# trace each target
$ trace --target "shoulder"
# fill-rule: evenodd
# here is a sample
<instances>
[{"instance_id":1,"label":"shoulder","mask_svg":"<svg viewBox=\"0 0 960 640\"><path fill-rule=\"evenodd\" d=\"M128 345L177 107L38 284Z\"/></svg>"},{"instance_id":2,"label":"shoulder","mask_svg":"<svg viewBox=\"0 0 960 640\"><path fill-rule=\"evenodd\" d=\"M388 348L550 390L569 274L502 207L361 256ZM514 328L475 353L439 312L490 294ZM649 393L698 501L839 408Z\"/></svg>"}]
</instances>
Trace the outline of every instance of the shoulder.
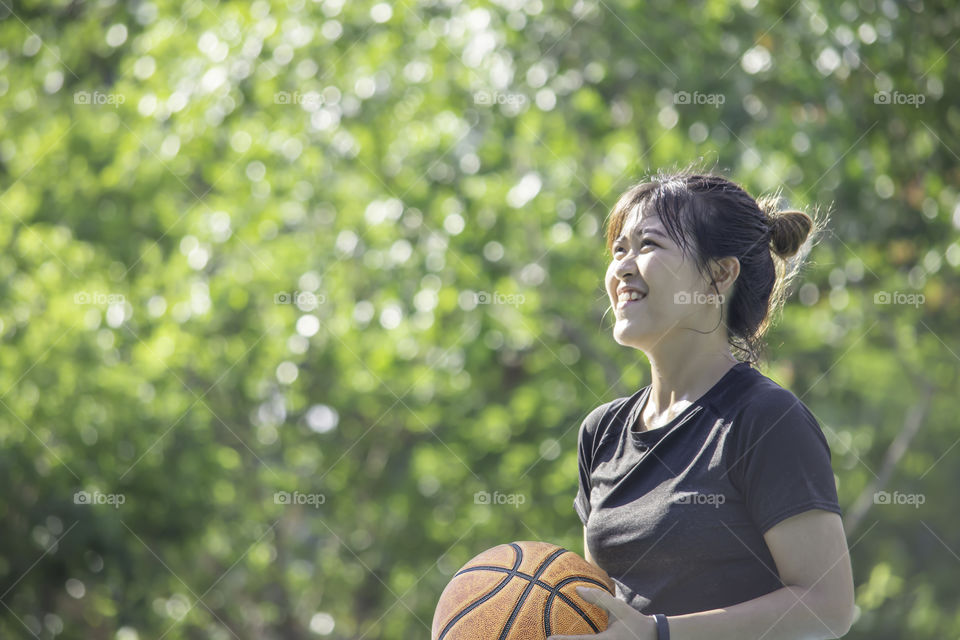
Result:
<instances>
[{"instance_id":1,"label":"shoulder","mask_svg":"<svg viewBox=\"0 0 960 640\"><path fill-rule=\"evenodd\" d=\"M579 438L582 442L585 439L593 440L598 432L610 423L610 418L614 415L627 404L632 397L628 396L615 399L602 404L590 411L582 421L579 430Z\"/></svg>"},{"instance_id":2,"label":"shoulder","mask_svg":"<svg viewBox=\"0 0 960 640\"><path fill-rule=\"evenodd\" d=\"M800 399L791 391L768 379L768 383L756 385L751 391L742 398L740 414L752 417L768 417L771 413L793 411L806 408Z\"/></svg>"},{"instance_id":3,"label":"shoulder","mask_svg":"<svg viewBox=\"0 0 960 640\"><path fill-rule=\"evenodd\" d=\"M736 416L742 419L767 419L773 415L781 415L785 413L810 412L797 395L755 369L750 372L751 379L749 384L744 385L743 393L738 397Z\"/></svg>"},{"instance_id":4,"label":"shoulder","mask_svg":"<svg viewBox=\"0 0 960 640\"><path fill-rule=\"evenodd\" d=\"M797 439L814 439L826 444L826 439L816 418L812 412L794 392L761 375L762 379L741 397L740 406L732 423L741 440L746 439L746 446L752 446L759 439L770 436L782 441L796 443Z\"/></svg>"}]
</instances>

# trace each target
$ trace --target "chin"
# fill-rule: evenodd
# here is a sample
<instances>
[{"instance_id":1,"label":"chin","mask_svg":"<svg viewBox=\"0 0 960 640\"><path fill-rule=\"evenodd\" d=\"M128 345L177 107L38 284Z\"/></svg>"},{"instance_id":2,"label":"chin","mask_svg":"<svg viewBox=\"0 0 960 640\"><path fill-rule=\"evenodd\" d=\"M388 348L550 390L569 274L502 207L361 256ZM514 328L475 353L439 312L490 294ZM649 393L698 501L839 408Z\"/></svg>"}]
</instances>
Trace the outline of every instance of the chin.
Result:
<instances>
[{"instance_id":1,"label":"chin","mask_svg":"<svg viewBox=\"0 0 960 640\"><path fill-rule=\"evenodd\" d=\"M625 321L619 319L613 330L613 336L616 342L622 345L637 348L641 348L643 342L642 335L635 327L625 326L621 326Z\"/></svg>"}]
</instances>

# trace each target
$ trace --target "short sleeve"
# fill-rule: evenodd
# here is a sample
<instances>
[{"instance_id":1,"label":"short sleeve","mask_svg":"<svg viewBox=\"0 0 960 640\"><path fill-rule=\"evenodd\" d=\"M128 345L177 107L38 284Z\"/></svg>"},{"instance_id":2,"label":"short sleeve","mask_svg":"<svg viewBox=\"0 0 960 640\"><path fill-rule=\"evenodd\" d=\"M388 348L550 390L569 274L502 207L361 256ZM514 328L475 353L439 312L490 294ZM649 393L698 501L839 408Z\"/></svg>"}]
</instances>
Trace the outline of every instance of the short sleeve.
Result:
<instances>
[{"instance_id":1,"label":"short sleeve","mask_svg":"<svg viewBox=\"0 0 960 640\"><path fill-rule=\"evenodd\" d=\"M749 405L737 416L734 427L737 433L734 460L728 464L732 481L742 491L746 507L762 534L784 519L814 508L824 509L841 515L829 446L817 420L805 405L789 390L777 387L752 398Z\"/></svg>"},{"instance_id":2,"label":"short sleeve","mask_svg":"<svg viewBox=\"0 0 960 640\"><path fill-rule=\"evenodd\" d=\"M591 508L590 504L591 474L595 449L595 444L600 421L611 403L606 403L596 408L584 418L580 426L578 436L578 470L579 474L578 491L573 502L574 508L582 523L586 527Z\"/></svg>"}]
</instances>

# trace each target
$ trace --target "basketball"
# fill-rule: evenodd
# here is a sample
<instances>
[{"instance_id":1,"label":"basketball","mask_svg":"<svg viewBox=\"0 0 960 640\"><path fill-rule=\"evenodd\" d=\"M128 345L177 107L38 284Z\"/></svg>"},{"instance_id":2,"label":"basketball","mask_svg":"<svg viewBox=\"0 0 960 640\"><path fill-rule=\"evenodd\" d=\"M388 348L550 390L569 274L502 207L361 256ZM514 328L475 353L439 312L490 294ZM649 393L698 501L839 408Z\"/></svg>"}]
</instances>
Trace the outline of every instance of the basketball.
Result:
<instances>
[{"instance_id":1,"label":"basketball","mask_svg":"<svg viewBox=\"0 0 960 640\"><path fill-rule=\"evenodd\" d=\"M608 616L605 610L582 599L574 589L578 586L601 588L614 595L614 585L605 571L588 562L578 554L549 543L522 541L497 546L482 552L459 569L441 594L432 623L432 640L544 640L551 635L595 634L606 629Z\"/></svg>"}]
</instances>

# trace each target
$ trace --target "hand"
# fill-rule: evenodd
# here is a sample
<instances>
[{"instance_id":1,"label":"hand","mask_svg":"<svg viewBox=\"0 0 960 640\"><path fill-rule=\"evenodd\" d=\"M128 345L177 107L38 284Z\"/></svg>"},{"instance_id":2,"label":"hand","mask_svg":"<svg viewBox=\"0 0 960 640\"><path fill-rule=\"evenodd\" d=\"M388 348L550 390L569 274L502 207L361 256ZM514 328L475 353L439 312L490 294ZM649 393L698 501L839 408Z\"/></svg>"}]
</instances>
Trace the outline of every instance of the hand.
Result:
<instances>
[{"instance_id":1,"label":"hand","mask_svg":"<svg viewBox=\"0 0 960 640\"><path fill-rule=\"evenodd\" d=\"M551 635L547 640L657 640L656 624L653 616L644 615L626 603L617 599L604 590L600 589L577 586L576 590L583 600L601 607L607 611L608 617L608 625L606 629L598 634L582 635Z\"/></svg>"}]
</instances>

